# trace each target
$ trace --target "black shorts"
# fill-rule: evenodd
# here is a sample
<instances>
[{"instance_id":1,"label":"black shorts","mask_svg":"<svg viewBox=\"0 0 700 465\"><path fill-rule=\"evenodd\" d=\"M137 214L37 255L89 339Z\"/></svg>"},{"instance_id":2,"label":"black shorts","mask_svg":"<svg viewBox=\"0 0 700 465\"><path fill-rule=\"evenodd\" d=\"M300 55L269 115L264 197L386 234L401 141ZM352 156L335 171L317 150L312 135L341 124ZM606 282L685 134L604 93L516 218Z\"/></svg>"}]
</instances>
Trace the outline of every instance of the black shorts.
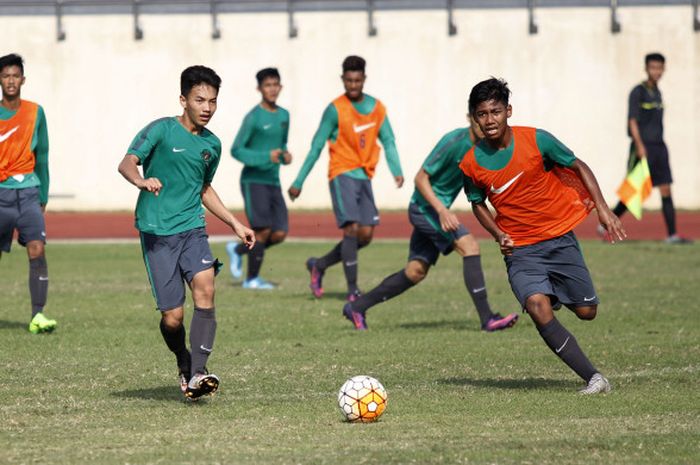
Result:
<instances>
[{"instance_id":1,"label":"black shorts","mask_svg":"<svg viewBox=\"0 0 700 465\"><path fill-rule=\"evenodd\" d=\"M586 266L576 237L572 231L564 235L531 245L514 248L513 255L504 257L511 287L520 304L524 309L528 297L537 294L547 295L551 298L553 307L558 303L574 306L586 306L600 303L589 272Z\"/></svg>"},{"instance_id":2,"label":"black shorts","mask_svg":"<svg viewBox=\"0 0 700 465\"><path fill-rule=\"evenodd\" d=\"M333 208L336 217L336 221L338 228L342 228L350 223L357 223L362 226L374 226L379 224L379 215L374 200L372 188L370 180L357 179L342 174L332 179L329 184Z\"/></svg>"},{"instance_id":3,"label":"black shorts","mask_svg":"<svg viewBox=\"0 0 700 465\"><path fill-rule=\"evenodd\" d=\"M412 202L409 207L409 220L414 228L410 239L409 254L408 260L419 260L431 265L435 265L439 257L440 253L447 255L453 250L455 241L469 233L468 229L461 224L457 230L449 232L444 231L440 225L439 216L437 212L430 206L420 206Z\"/></svg>"},{"instance_id":4,"label":"black shorts","mask_svg":"<svg viewBox=\"0 0 700 465\"><path fill-rule=\"evenodd\" d=\"M280 186L259 183L247 182L241 182L241 189L244 200L246 215L251 228L256 229L265 229L270 228L274 231L288 231L288 210Z\"/></svg>"},{"instance_id":5,"label":"black shorts","mask_svg":"<svg viewBox=\"0 0 700 465\"><path fill-rule=\"evenodd\" d=\"M221 264L213 256L208 243L208 237L204 228L198 228L171 235L162 236L141 232L140 234L143 257L152 291L159 310L165 311L180 307L185 303L185 282L190 283L196 274L213 267L217 274Z\"/></svg>"},{"instance_id":6,"label":"black shorts","mask_svg":"<svg viewBox=\"0 0 700 465\"><path fill-rule=\"evenodd\" d=\"M39 189L35 187L30 188L10 189L0 188L0 251L10 252L14 231L18 231L18 242L23 246L32 241L41 241L46 243L45 222L39 198Z\"/></svg>"},{"instance_id":7,"label":"black shorts","mask_svg":"<svg viewBox=\"0 0 700 465\"><path fill-rule=\"evenodd\" d=\"M649 167L652 185L655 186L666 184L672 184L673 180L669 162L669 156L666 144L663 142L658 143L644 143L647 153L647 160ZM632 170L639 160L636 154L637 153L633 142L630 147L630 152L628 160L628 173Z\"/></svg>"}]
</instances>

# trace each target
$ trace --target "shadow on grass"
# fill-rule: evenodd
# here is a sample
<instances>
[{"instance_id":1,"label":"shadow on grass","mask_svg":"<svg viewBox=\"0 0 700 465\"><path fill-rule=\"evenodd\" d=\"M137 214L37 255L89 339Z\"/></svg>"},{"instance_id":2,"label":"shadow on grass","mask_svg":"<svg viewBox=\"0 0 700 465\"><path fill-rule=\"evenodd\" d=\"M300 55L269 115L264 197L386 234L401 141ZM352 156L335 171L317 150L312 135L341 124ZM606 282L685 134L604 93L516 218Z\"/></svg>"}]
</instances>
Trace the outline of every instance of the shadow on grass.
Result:
<instances>
[{"instance_id":1,"label":"shadow on grass","mask_svg":"<svg viewBox=\"0 0 700 465\"><path fill-rule=\"evenodd\" d=\"M437 381L440 384L466 386L472 386L480 388L491 388L521 390L530 390L549 389L564 390L568 391L577 387L580 387L569 381L565 380L536 378L512 379L495 379L491 378L479 379L460 377L458 378L451 378L441 379Z\"/></svg>"},{"instance_id":2,"label":"shadow on grass","mask_svg":"<svg viewBox=\"0 0 700 465\"><path fill-rule=\"evenodd\" d=\"M479 326L464 320L440 320L426 321L403 323L398 325L399 328L406 329L443 329L466 330L477 332L481 331Z\"/></svg>"},{"instance_id":3,"label":"shadow on grass","mask_svg":"<svg viewBox=\"0 0 700 465\"><path fill-rule=\"evenodd\" d=\"M24 322L12 321L4 320L0 320L0 330L5 329L16 329L20 328L25 329L28 327L28 324Z\"/></svg>"},{"instance_id":4,"label":"shadow on grass","mask_svg":"<svg viewBox=\"0 0 700 465\"><path fill-rule=\"evenodd\" d=\"M177 386L171 385L163 386L150 388L134 389L119 391L114 391L109 395L116 397L150 400L183 402L183 397Z\"/></svg>"}]
</instances>

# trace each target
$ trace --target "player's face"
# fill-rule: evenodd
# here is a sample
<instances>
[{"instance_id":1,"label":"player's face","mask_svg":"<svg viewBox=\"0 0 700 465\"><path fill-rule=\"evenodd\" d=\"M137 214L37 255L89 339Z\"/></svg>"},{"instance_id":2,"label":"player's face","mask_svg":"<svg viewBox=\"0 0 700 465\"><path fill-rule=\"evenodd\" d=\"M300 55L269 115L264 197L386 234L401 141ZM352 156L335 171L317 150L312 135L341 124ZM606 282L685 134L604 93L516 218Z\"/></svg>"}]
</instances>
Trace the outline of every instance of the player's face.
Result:
<instances>
[{"instance_id":1,"label":"player's face","mask_svg":"<svg viewBox=\"0 0 700 465\"><path fill-rule=\"evenodd\" d=\"M200 84L193 87L187 96L181 96L180 101L187 117L195 126L204 127L210 120L213 116L217 108L217 101L218 91L213 87L207 84Z\"/></svg>"},{"instance_id":2,"label":"player's face","mask_svg":"<svg viewBox=\"0 0 700 465\"><path fill-rule=\"evenodd\" d=\"M494 141L502 139L505 135L508 128L507 119L511 116L512 110L511 106L495 100L489 100L478 105L474 112L473 116L478 126L483 133L484 137L488 140Z\"/></svg>"},{"instance_id":3,"label":"player's face","mask_svg":"<svg viewBox=\"0 0 700 465\"><path fill-rule=\"evenodd\" d=\"M281 90L282 90L282 86L279 79L274 77L269 77L264 79L262 83L258 87L258 89L261 93L264 101L269 104L275 104Z\"/></svg>"},{"instance_id":4,"label":"player's face","mask_svg":"<svg viewBox=\"0 0 700 465\"><path fill-rule=\"evenodd\" d=\"M473 135L473 137L477 142L485 137L483 132L476 121L472 115L468 114L467 118L470 124L470 129Z\"/></svg>"},{"instance_id":5,"label":"player's face","mask_svg":"<svg viewBox=\"0 0 700 465\"><path fill-rule=\"evenodd\" d=\"M345 90L346 96L351 100L360 100L363 94L363 87L367 76L361 71L345 71L341 77Z\"/></svg>"},{"instance_id":6,"label":"player's face","mask_svg":"<svg viewBox=\"0 0 700 465\"><path fill-rule=\"evenodd\" d=\"M650 61L646 66L646 71L648 75L648 79L655 83L660 80L664 72L665 68L665 63L658 61Z\"/></svg>"},{"instance_id":7,"label":"player's face","mask_svg":"<svg viewBox=\"0 0 700 465\"><path fill-rule=\"evenodd\" d=\"M3 97L15 97L19 96L21 87L25 83L25 78L23 75L19 66L13 65L11 66L5 66L0 72L0 86L2 90Z\"/></svg>"}]
</instances>

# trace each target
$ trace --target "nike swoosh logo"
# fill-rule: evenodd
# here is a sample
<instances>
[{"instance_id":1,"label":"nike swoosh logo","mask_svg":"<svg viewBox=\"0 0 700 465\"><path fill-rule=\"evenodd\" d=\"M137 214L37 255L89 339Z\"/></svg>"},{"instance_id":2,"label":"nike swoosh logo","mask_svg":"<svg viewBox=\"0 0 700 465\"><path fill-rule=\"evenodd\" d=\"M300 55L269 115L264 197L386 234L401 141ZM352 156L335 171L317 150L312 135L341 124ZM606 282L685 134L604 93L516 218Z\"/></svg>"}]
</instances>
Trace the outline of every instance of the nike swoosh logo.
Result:
<instances>
[{"instance_id":1,"label":"nike swoosh logo","mask_svg":"<svg viewBox=\"0 0 700 465\"><path fill-rule=\"evenodd\" d=\"M206 353L210 353L212 352L212 348L207 348L202 345L200 345L200 349L203 351L208 352Z\"/></svg>"},{"instance_id":2,"label":"nike swoosh logo","mask_svg":"<svg viewBox=\"0 0 700 465\"><path fill-rule=\"evenodd\" d=\"M522 171L507 182L505 184L498 188L494 188L493 184L492 184L490 189L493 194L499 194L503 192L509 188L524 172Z\"/></svg>"},{"instance_id":3,"label":"nike swoosh logo","mask_svg":"<svg viewBox=\"0 0 700 465\"><path fill-rule=\"evenodd\" d=\"M477 293L485 290L485 287L479 287L481 288L473 289L472 290L473 293Z\"/></svg>"},{"instance_id":4,"label":"nike swoosh logo","mask_svg":"<svg viewBox=\"0 0 700 465\"><path fill-rule=\"evenodd\" d=\"M6 140L15 132L19 129L19 125L8 131L4 134L0 134L0 143L4 142Z\"/></svg>"},{"instance_id":5,"label":"nike swoosh logo","mask_svg":"<svg viewBox=\"0 0 700 465\"><path fill-rule=\"evenodd\" d=\"M271 126L272 128L272 124L267 124L263 126L263 130L266 130L270 128Z\"/></svg>"},{"instance_id":6,"label":"nike swoosh logo","mask_svg":"<svg viewBox=\"0 0 700 465\"><path fill-rule=\"evenodd\" d=\"M41 276L40 276L37 278L41 281L47 281L50 279L46 276L47 277Z\"/></svg>"},{"instance_id":7,"label":"nike swoosh logo","mask_svg":"<svg viewBox=\"0 0 700 465\"><path fill-rule=\"evenodd\" d=\"M176 153L183 152L187 149L184 148L180 149L174 147L173 146L172 151Z\"/></svg>"},{"instance_id":8,"label":"nike swoosh logo","mask_svg":"<svg viewBox=\"0 0 700 465\"><path fill-rule=\"evenodd\" d=\"M348 266L352 266L357 265L358 261L353 261L351 262L345 262L345 265Z\"/></svg>"},{"instance_id":9,"label":"nike swoosh logo","mask_svg":"<svg viewBox=\"0 0 700 465\"><path fill-rule=\"evenodd\" d=\"M595 294L593 297L589 298L588 298L584 296L583 300L586 302L592 301L596 298Z\"/></svg>"},{"instance_id":10,"label":"nike swoosh logo","mask_svg":"<svg viewBox=\"0 0 700 465\"><path fill-rule=\"evenodd\" d=\"M200 261L204 264L208 264L213 263L213 260L207 260L203 259Z\"/></svg>"},{"instance_id":11,"label":"nike swoosh logo","mask_svg":"<svg viewBox=\"0 0 700 465\"><path fill-rule=\"evenodd\" d=\"M372 122L364 125L357 125L353 124L353 128L356 133L359 133L365 131L365 130L375 126L376 124L376 122Z\"/></svg>"},{"instance_id":12,"label":"nike swoosh logo","mask_svg":"<svg viewBox=\"0 0 700 465\"><path fill-rule=\"evenodd\" d=\"M570 338L571 337L567 337L562 346L555 350L555 351L557 354L561 352L567 344Z\"/></svg>"}]
</instances>

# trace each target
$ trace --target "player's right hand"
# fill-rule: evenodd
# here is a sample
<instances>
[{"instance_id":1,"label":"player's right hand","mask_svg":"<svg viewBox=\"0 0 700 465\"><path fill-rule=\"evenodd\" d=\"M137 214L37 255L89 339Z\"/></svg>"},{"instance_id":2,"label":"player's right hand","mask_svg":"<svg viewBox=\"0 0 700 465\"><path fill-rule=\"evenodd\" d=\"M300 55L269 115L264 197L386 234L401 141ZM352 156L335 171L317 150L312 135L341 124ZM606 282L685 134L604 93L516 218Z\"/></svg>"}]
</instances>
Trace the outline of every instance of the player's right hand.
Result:
<instances>
[{"instance_id":1,"label":"player's right hand","mask_svg":"<svg viewBox=\"0 0 700 465\"><path fill-rule=\"evenodd\" d=\"M159 196L158 195L163 186L160 180L156 178L147 178L137 184L137 187L142 190L154 193L155 196Z\"/></svg>"},{"instance_id":2,"label":"player's right hand","mask_svg":"<svg viewBox=\"0 0 700 465\"><path fill-rule=\"evenodd\" d=\"M497 241L499 244L500 250L503 255L512 255L514 247L514 242L508 234L502 233L498 237Z\"/></svg>"},{"instance_id":3,"label":"player's right hand","mask_svg":"<svg viewBox=\"0 0 700 465\"><path fill-rule=\"evenodd\" d=\"M638 159L643 159L647 157L647 154L645 146L643 144L639 144L641 145L635 147L635 153Z\"/></svg>"},{"instance_id":4,"label":"player's right hand","mask_svg":"<svg viewBox=\"0 0 700 465\"><path fill-rule=\"evenodd\" d=\"M275 149L270 151L270 159L272 163L279 164L281 161L281 156L284 152L280 149Z\"/></svg>"},{"instance_id":5,"label":"player's right hand","mask_svg":"<svg viewBox=\"0 0 700 465\"><path fill-rule=\"evenodd\" d=\"M288 194L290 198L291 202L292 201L296 200L299 196L302 190L293 186L288 189Z\"/></svg>"},{"instance_id":6,"label":"player's right hand","mask_svg":"<svg viewBox=\"0 0 700 465\"><path fill-rule=\"evenodd\" d=\"M283 154L282 163L286 165L290 164L292 161L292 154L288 151L284 151Z\"/></svg>"},{"instance_id":7,"label":"player's right hand","mask_svg":"<svg viewBox=\"0 0 700 465\"><path fill-rule=\"evenodd\" d=\"M439 219L441 227L445 232L452 232L457 230L460 224L459 220L456 215L447 209L445 209L439 212Z\"/></svg>"}]
</instances>

